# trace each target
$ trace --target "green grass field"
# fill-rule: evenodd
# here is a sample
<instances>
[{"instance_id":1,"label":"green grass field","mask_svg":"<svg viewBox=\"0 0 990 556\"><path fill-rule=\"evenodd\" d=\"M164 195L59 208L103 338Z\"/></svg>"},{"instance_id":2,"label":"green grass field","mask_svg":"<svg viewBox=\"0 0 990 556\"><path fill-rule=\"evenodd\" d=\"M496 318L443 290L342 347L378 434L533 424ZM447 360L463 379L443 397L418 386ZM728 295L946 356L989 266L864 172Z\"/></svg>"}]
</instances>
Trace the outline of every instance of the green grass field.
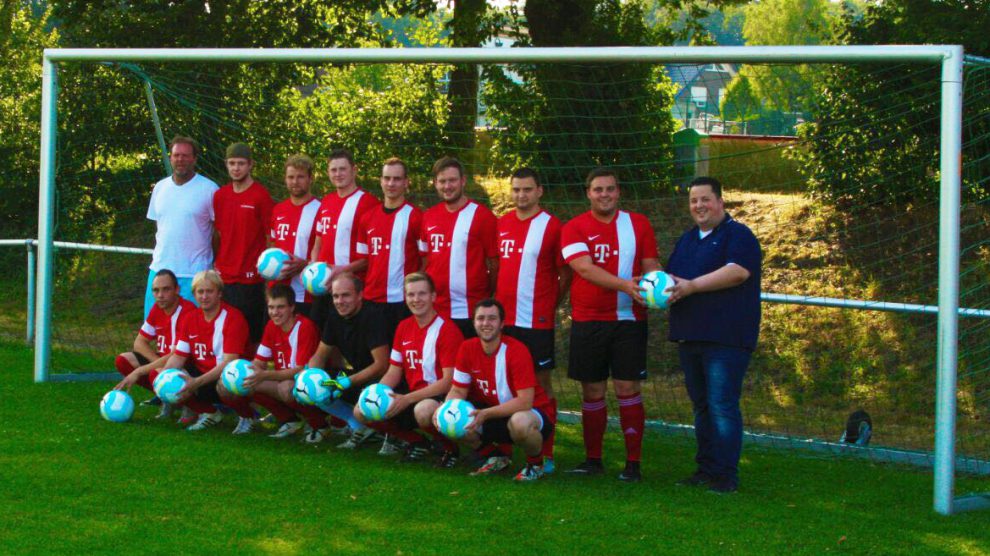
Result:
<instances>
[{"instance_id":1,"label":"green grass field","mask_svg":"<svg viewBox=\"0 0 990 556\"><path fill-rule=\"evenodd\" d=\"M140 408L130 424L103 422L96 406L108 383L32 384L30 350L10 342L0 344L0 356L6 363L0 390L0 554L98 553L201 554L236 552L246 554L429 554L463 552L474 554L648 554L652 553L739 554L849 552L863 554L990 554L990 533L985 512L943 517L931 512L931 474L919 470L850 460L823 459L805 454L745 448L741 468L742 487L738 493L724 497L673 483L692 471L692 446L688 440L650 434L645 441L644 483L629 486L616 480L623 448L615 431L606 446L609 476L585 479L556 474L536 484L514 484L508 476L478 479L467 476L468 467L443 472L424 465L400 465L369 447L355 454L252 434L249 438L230 436L231 422L198 434L153 419L153 409ZM564 425L559 436L558 463L565 469L582 458L579 428ZM959 490L987 490L986 480L960 479Z\"/></svg>"}]
</instances>

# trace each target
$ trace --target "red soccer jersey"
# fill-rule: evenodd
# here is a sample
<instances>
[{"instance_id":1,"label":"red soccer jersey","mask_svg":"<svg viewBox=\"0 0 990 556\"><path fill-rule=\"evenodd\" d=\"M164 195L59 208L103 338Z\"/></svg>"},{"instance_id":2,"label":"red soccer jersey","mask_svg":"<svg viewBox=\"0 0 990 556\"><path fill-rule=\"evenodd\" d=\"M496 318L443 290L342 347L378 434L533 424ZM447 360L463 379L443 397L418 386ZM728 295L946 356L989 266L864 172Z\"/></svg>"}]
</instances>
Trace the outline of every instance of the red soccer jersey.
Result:
<instances>
[{"instance_id":1,"label":"red soccer jersey","mask_svg":"<svg viewBox=\"0 0 990 556\"><path fill-rule=\"evenodd\" d=\"M215 216L215 228L221 237L214 264L215 268L225 283L257 284L264 280L257 274L257 258L266 247L266 238L274 204L267 190L259 182L254 182L244 191L240 193L235 192L232 184L228 184L219 189L213 196L213 204Z\"/></svg>"},{"instance_id":2,"label":"red soccer jersey","mask_svg":"<svg viewBox=\"0 0 990 556\"><path fill-rule=\"evenodd\" d=\"M437 204L424 213L420 236L419 247L421 253L427 256L427 264L425 270L435 282L437 297L435 304L436 310L442 315L457 319L470 318L474 305L479 301L491 295L490 285L486 259L497 257L497 220L489 209L473 201L469 201L465 206L454 212L448 211L444 203Z\"/></svg>"},{"instance_id":3,"label":"red soccer jersey","mask_svg":"<svg viewBox=\"0 0 990 556\"><path fill-rule=\"evenodd\" d=\"M543 211L526 220L520 220L515 210L498 219L498 237L500 258L496 297L504 306L506 313L505 324L537 329L553 329L555 321L554 316L559 292L559 267L565 264L560 252L560 239L561 223L557 218Z\"/></svg>"},{"instance_id":4,"label":"red soccer jersey","mask_svg":"<svg viewBox=\"0 0 990 556\"><path fill-rule=\"evenodd\" d=\"M318 199L313 198L305 203L297 206L289 198L275 205L269 227L269 236L273 245L299 258L308 259L313 247L316 236L314 228L317 214L321 204ZM290 279L280 282L270 282L287 284L292 287L296 294L295 302L312 302L312 297L305 289L302 283L300 273Z\"/></svg>"},{"instance_id":5,"label":"red soccer jersey","mask_svg":"<svg viewBox=\"0 0 990 556\"><path fill-rule=\"evenodd\" d=\"M394 211L386 212L382 204L364 214L359 223L357 233L357 257L368 259L368 267L365 276L364 298L375 302L388 303L404 302L403 280L405 275L419 269L420 259L418 248L418 241L422 219L422 212L411 204L405 203Z\"/></svg>"},{"instance_id":6,"label":"red soccer jersey","mask_svg":"<svg viewBox=\"0 0 990 556\"><path fill-rule=\"evenodd\" d=\"M646 217L642 214L619 210L611 222L606 224L597 220L590 211L577 216L563 226L561 235L562 255L567 263L585 255L590 256L593 263L610 273L626 280L642 274L641 263L643 259L659 257L653 229ZM634 303L631 297L624 293L597 286L575 273L571 287L572 318L576 321L637 321L646 319L646 311L644 307Z\"/></svg>"},{"instance_id":7,"label":"red soccer jersey","mask_svg":"<svg viewBox=\"0 0 990 556\"><path fill-rule=\"evenodd\" d=\"M335 192L328 193L321 202L316 221L316 231L321 239L321 248L316 261L326 262L333 266L348 264L357 257L355 229L362 215L380 204L379 199L359 188L346 197L342 197Z\"/></svg>"},{"instance_id":8,"label":"red soccer jersey","mask_svg":"<svg viewBox=\"0 0 990 556\"><path fill-rule=\"evenodd\" d=\"M155 341L157 355L163 356L171 352L178 337L177 333L183 320L198 309L192 302L180 297L179 302L171 315L166 314L157 304L153 305L139 332L142 337Z\"/></svg>"},{"instance_id":9,"label":"red soccer jersey","mask_svg":"<svg viewBox=\"0 0 990 556\"><path fill-rule=\"evenodd\" d=\"M420 390L443 378L442 369L454 367L458 350L463 340L463 336L459 328L450 321L438 315L425 327L421 328L414 317L409 317L400 322L397 328L390 356L390 363L403 369L405 379L411 391Z\"/></svg>"},{"instance_id":10,"label":"red soccer jersey","mask_svg":"<svg viewBox=\"0 0 990 556\"><path fill-rule=\"evenodd\" d=\"M236 354L240 356L246 356L245 350L249 334L248 324L240 311L226 303L222 303L219 313L212 321L207 321L202 310L197 309L184 319L179 330L179 338L175 345L175 353L185 357L193 357L196 369L205 374L217 366L217 358L221 358L225 354Z\"/></svg>"},{"instance_id":11,"label":"red soccer jersey","mask_svg":"<svg viewBox=\"0 0 990 556\"><path fill-rule=\"evenodd\" d=\"M313 322L304 316L297 314L295 323L289 332L286 332L269 320L266 324L261 342L254 358L261 361L274 361L275 370L289 369L305 365L316 351L320 341L319 332Z\"/></svg>"},{"instance_id":12,"label":"red soccer jersey","mask_svg":"<svg viewBox=\"0 0 990 556\"><path fill-rule=\"evenodd\" d=\"M485 354L480 338L474 338L464 341L458 352L453 381L454 386L468 388L467 399L478 408L493 407L517 398L519 389L534 388L533 408L541 410L553 422L557 421L549 399L537 381L530 353L526 346L516 339L503 335L498 349L491 355Z\"/></svg>"}]
</instances>

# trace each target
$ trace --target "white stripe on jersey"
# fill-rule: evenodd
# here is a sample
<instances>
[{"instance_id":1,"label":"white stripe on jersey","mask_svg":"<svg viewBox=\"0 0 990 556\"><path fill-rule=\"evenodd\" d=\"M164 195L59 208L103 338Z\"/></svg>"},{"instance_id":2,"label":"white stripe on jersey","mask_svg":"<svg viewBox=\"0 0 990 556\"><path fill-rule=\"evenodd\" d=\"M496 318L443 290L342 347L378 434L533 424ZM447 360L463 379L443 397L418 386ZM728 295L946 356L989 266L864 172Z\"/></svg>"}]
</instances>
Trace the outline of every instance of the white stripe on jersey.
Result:
<instances>
[{"instance_id":1,"label":"white stripe on jersey","mask_svg":"<svg viewBox=\"0 0 990 556\"><path fill-rule=\"evenodd\" d=\"M421 367L423 378L428 384L433 384L437 381L438 377L436 366L436 346L440 330L444 322L443 318L438 315L428 329L422 347L422 360Z\"/></svg>"},{"instance_id":2,"label":"white stripe on jersey","mask_svg":"<svg viewBox=\"0 0 990 556\"><path fill-rule=\"evenodd\" d=\"M458 384L465 386L471 385L472 379L471 375L468 373L455 368L453 377L453 381Z\"/></svg>"},{"instance_id":3,"label":"white stripe on jersey","mask_svg":"<svg viewBox=\"0 0 990 556\"><path fill-rule=\"evenodd\" d=\"M350 264L352 230L357 209L364 192L359 189L346 200L336 223L336 230L334 240L334 258L333 265L345 265Z\"/></svg>"},{"instance_id":4,"label":"white stripe on jersey","mask_svg":"<svg viewBox=\"0 0 990 556\"><path fill-rule=\"evenodd\" d=\"M616 226L618 249L618 262L616 275L620 278L627 280L631 279L637 250L635 233L629 213L625 211L619 211L616 221ZM635 320L632 298L628 294L617 291L616 314L618 320Z\"/></svg>"},{"instance_id":5,"label":"white stripe on jersey","mask_svg":"<svg viewBox=\"0 0 990 556\"><path fill-rule=\"evenodd\" d=\"M313 198L305 205L300 214L300 217L296 227L296 234L293 255L303 259L309 259L309 248L310 238L314 229L315 221L317 215L321 204L318 199ZM296 303L305 302L305 297L306 291L302 282L301 273L297 273L292 279L290 284L295 294L295 299Z\"/></svg>"},{"instance_id":6,"label":"white stripe on jersey","mask_svg":"<svg viewBox=\"0 0 990 556\"><path fill-rule=\"evenodd\" d=\"M467 252L469 241L469 232L478 207L477 203L471 202L460 211L450 238L451 245L450 250L449 273L449 294L451 306L451 317L457 319L470 318L467 295Z\"/></svg>"},{"instance_id":7,"label":"white stripe on jersey","mask_svg":"<svg viewBox=\"0 0 990 556\"><path fill-rule=\"evenodd\" d=\"M256 358L264 360L271 360L273 353L271 348L263 344L259 344L256 351Z\"/></svg>"},{"instance_id":8,"label":"white stripe on jersey","mask_svg":"<svg viewBox=\"0 0 990 556\"><path fill-rule=\"evenodd\" d=\"M170 318L171 338L172 345L168 346L169 351L173 349L175 344L177 341L177 326L182 309L182 305L179 303Z\"/></svg>"},{"instance_id":9,"label":"white stripe on jersey","mask_svg":"<svg viewBox=\"0 0 990 556\"><path fill-rule=\"evenodd\" d=\"M298 338L301 327L301 321L297 319L289 335L288 340L291 351L291 355L289 360L287 363L287 368L295 368L297 365L296 359L298 356Z\"/></svg>"},{"instance_id":10,"label":"white stripe on jersey","mask_svg":"<svg viewBox=\"0 0 990 556\"><path fill-rule=\"evenodd\" d=\"M404 285L403 285L406 254L405 250L409 224L412 207L407 204L395 213L391 232L386 290L386 301L392 303L404 301Z\"/></svg>"},{"instance_id":11,"label":"white stripe on jersey","mask_svg":"<svg viewBox=\"0 0 990 556\"><path fill-rule=\"evenodd\" d=\"M212 348L213 352L218 364L223 356L223 326L228 315L228 311L226 309L222 309L213 323L214 327L212 342Z\"/></svg>"},{"instance_id":12,"label":"white stripe on jersey","mask_svg":"<svg viewBox=\"0 0 990 556\"><path fill-rule=\"evenodd\" d=\"M142 325L140 330L150 337L154 338L156 335L156 328L146 321Z\"/></svg>"},{"instance_id":13,"label":"white stripe on jersey","mask_svg":"<svg viewBox=\"0 0 990 556\"><path fill-rule=\"evenodd\" d=\"M403 354L393 347L391 351L390 358L390 363L396 365L401 365L403 361Z\"/></svg>"},{"instance_id":14,"label":"white stripe on jersey","mask_svg":"<svg viewBox=\"0 0 990 556\"><path fill-rule=\"evenodd\" d=\"M188 342L179 340L181 341L176 342L175 347L175 351L187 355L191 354L190 349L190 345Z\"/></svg>"},{"instance_id":15,"label":"white stripe on jersey","mask_svg":"<svg viewBox=\"0 0 990 556\"><path fill-rule=\"evenodd\" d=\"M507 371L506 358L507 346L503 341L500 346L496 356L495 368L496 391L500 403L505 403L513 399L512 392L507 379Z\"/></svg>"},{"instance_id":16,"label":"white stripe on jersey","mask_svg":"<svg viewBox=\"0 0 990 556\"><path fill-rule=\"evenodd\" d=\"M576 254L581 253L591 253L586 243L581 242L579 243L573 243L563 247L562 251L562 255L565 260Z\"/></svg>"},{"instance_id":17,"label":"white stripe on jersey","mask_svg":"<svg viewBox=\"0 0 990 556\"><path fill-rule=\"evenodd\" d=\"M533 308L538 260L543 247L543 243L546 229L550 221L550 214L542 212L531 220L520 259L516 293L516 311L515 326L533 328Z\"/></svg>"}]
</instances>

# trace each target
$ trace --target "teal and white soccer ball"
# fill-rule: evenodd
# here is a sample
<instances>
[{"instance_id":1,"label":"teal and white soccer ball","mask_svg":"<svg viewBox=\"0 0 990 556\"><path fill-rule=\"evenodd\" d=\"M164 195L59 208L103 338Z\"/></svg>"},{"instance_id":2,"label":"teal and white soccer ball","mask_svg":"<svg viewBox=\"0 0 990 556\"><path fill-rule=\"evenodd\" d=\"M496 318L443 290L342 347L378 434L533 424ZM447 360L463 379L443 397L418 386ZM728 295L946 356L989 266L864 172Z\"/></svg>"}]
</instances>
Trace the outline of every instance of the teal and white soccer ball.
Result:
<instances>
[{"instance_id":1,"label":"teal and white soccer ball","mask_svg":"<svg viewBox=\"0 0 990 556\"><path fill-rule=\"evenodd\" d=\"M330 380L330 375L322 369L316 368L310 368L299 372L296 376L293 391L293 395L298 402L305 405L315 405L322 404L332 399L334 395L334 388L330 386L325 386L323 383Z\"/></svg>"},{"instance_id":2,"label":"teal and white soccer ball","mask_svg":"<svg viewBox=\"0 0 990 556\"><path fill-rule=\"evenodd\" d=\"M639 286L644 289L643 296L648 306L653 308L664 309L668 307L668 301L673 287L675 283L672 277L668 274L662 271L653 271L644 274L639 283Z\"/></svg>"},{"instance_id":3,"label":"teal and white soccer ball","mask_svg":"<svg viewBox=\"0 0 990 556\"><path fill-rule=\"evenodd\" d=\"M127 392L119 390L111 390L102 399L100 403L100 412L102 417L108 421L120 423L130 420L133 414L135 406L133 399Z\"/></svg>"},{"instance_id":4,"label":"teal and white soccer ball","mask_svg":"<svg viewBox=\"0 0 990 556\"><path fill-rule=\"evenodd\" d=\"M257 261L258 274L267 280L277 280L286 262L290 260L290 255L280 248L270 248L263 251L260 255Z\"/></svg>"},{"instance_id":5,"label":"teal and white soccer ball","mask_svg":"<svg viewBox=\"0 0 990 556\"><path fill-rule=\"evenodd\" d=\"M222 372L221 377L222 383L225 389L232 394L238 396L244 396L250 394L250 389L244 385L244 380L249 377L255 374L255 370L249 361L242 359L237 359L227 364Z\"/></svg>"},{"instance_id":6,"label":"teal and white soccer ball","mask_svg":"<svg viewBox=\"0 0 990 556\"><path fill-rule=\"evenodd\" d=\"M178 369L168 369L157 376L153 384L153 388L157 396L165 403L176 403L178 400L178 395L190 377L185 371Z\"/></svg>"},{"instance_id":7,"label":"teal and white soccer ball","mask_svg":"<svg viewBox=\"0 0 990 556\"><path fill-rule=\"evenodd\" d=\"M306 266L301 274L301 280L306 290L313 295L318 296L328 295L330 288L330 278L332 267L324 262L315 262Z\"/></svg>"},{"instance_id":8,"label":"teal and white soccer ball","mask_svg":"<svg viewBox=\"0 0 990 556\"><path fill-rule=\"evenodd\" d=\"M451 439L461 439L466 433L465 427L473 421L471 414L475 409L471 403L462 399L452 399L446 401L438 408L436 418L438 429L441 433Z\"/></svg>"},{"instance_id":9,"label":"teal and white soccer ball","mask_svg":"<svg viewBox=\"0 0 990 556\"><path fill-rule=\"evenodd\" d=\"M378 383L375 383L366 387L361 393L358 399L358 406L361 413L365 419L372 422L383 420L393 401L392 395L393 389L386 385Z\"/></svg>"}]
</instances>

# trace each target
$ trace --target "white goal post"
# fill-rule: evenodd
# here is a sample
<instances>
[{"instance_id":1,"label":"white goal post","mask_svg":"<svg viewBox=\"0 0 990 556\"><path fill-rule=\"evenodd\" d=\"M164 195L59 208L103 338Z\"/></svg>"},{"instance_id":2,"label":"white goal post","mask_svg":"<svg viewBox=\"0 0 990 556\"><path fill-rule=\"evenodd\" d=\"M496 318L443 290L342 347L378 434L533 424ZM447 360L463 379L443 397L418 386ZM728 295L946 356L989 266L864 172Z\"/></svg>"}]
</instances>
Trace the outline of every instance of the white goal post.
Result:
<instances>
[{"instance_id":1,"label":"white goal post","mask_svg":"<svg viewBox=\"0 0 990 556\"><path fill-rule=\"evenodd\" d=\"M892 45L888 46L770 46L748 47L601 47L543 48L261 49L48 49L44 50L41 129L35 355L34 374L37 383L48 380L51 346L57 117L57 62L145 62L158 61L226 63L257 62L416 63L545 63L550 62L595 63L629 62L695 64L721 62L744 63L923 63L941 66L941 91L937 378L934 483L934 509L941 515L990 506L990 500L981 496L954 498L960 244L961 146L964 51L961 46Z\"/></svg>"}]
</instances>

